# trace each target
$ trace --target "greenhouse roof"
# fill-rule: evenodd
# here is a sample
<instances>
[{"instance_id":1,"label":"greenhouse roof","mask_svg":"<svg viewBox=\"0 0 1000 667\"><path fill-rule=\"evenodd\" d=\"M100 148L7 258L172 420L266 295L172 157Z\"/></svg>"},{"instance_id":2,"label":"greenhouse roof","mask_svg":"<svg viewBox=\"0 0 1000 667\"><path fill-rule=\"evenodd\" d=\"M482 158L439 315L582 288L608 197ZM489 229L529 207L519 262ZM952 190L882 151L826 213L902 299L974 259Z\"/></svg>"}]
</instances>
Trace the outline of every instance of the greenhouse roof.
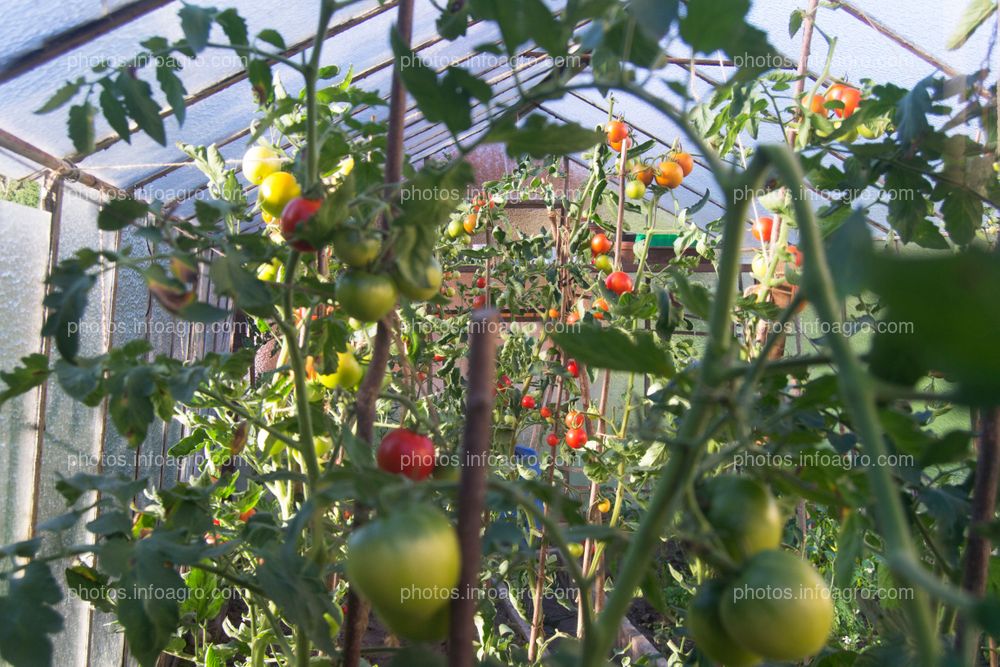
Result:
<instances>
[{"instance_id":1,"label":"greenhouse roof","mask_svg":"<svg viewBox=\"0 0 1000 667\"><path fill-rule=\"evenodd\" d=\"M167 0L86 0L70 3L11 0L0 32L7 47L0 66L0 173L17 179L39 173L40 168L63 164L80 169L103 183L175 204L177 216L192 215L192 198L203 186L204 179L174 143L180 139L193 144L216 144L227 159L237 160L245 149L256 110L241 59L227 51L209 49L185 64L181 77L187 91L187 114L181 127L163 99L158 99L166 118L167 140L163 147L144 134L134 134L130 144L119 139L103 118L97 118L97 149L89 155L76 154L66 131L64 109L44 116L35 113L65 82L87 74L100 61L122 62L141 50L140 42L153 35L180 39L179 2ZM861 0L820 9L818 26L838 41L830 71L834 76L911 86L935 71L949 75L979 71L988 48L989 31L980 31L959 50L948 51L944 43L960 20L960 7L942 13L941 2L914 0L898 11L900 3ZM493 104L512 103L517 97L517 84L528 87L544 78L554 64L528 47L512 61L477 52L477 46L500 40L494 24L473 24L465 36L451 42L438 36L436 22L439 12L432 0L417 0L411 48L438 70L456 63L489 81L494 93ZM395 1L360 0L338 10L328 30L322 63L353 68L355 83L388 99L392 68L389 32L395 18ZM276 13L272 1L243 0L213 3L220 8L235 7L247 21L250 35L271 27L282 33L289 56L310 51L317 7L313 2L287 3ZM660 71L646 84L649 91L667 100L682 102L667 83L680 83L701 100L736 70L720 56L690 59L691 53L673 53L672 66ZM802 4L796 0L768 0L751 8L751 21L766 31L778 51L794 64L800 49L801 35L788 36L789 15ZM607 118L608 101L594 89L538 105L540 110L556 119L597 126ZM639 137L667 147L679 133L670 121L641 102L618 94L614 112L624 114ZM453 143L446 130L426 121L410 104L405 131L405 148L411 159L418 162L447 150ZM693 204L710 190L713 203L721 200L707 170L699 170L686 182L680 203ZM461 136L470 139L486 129L486 109L481 105L473 110L473 127ZM814 40L808 70L821 72L826 53L822 40ZM302 85L291 69L276 64L274 70L292 94ZM778 126L763 126L757 140L781 141ZM357 110L366 117L384 118L388 107ZM719 213L713 204L704 215ZM557 10L558 0L546 3Z\"/></svg>"}]
</instances>

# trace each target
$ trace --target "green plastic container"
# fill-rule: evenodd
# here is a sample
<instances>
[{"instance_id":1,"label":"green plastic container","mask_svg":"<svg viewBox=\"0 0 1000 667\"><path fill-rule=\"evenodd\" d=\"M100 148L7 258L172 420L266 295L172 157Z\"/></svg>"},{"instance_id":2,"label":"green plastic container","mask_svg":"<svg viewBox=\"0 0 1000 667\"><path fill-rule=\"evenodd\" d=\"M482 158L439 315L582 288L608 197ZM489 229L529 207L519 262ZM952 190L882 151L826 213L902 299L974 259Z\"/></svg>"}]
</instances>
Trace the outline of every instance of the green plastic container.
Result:
<instances>
[{"instance_id":1,"label":"green plastic container","mask_svg":"<svg viewBox=\"0 0 1000 667\"><path fill-rule=\"evenodd\" d=\"M649 246L655 248L662 247L672 248L679 235L675 233L654 233L651 237ZM635 244L640 244L645 243L647 235L645 234L637 234L635 238Z\"/></svg>"}]
</instances>

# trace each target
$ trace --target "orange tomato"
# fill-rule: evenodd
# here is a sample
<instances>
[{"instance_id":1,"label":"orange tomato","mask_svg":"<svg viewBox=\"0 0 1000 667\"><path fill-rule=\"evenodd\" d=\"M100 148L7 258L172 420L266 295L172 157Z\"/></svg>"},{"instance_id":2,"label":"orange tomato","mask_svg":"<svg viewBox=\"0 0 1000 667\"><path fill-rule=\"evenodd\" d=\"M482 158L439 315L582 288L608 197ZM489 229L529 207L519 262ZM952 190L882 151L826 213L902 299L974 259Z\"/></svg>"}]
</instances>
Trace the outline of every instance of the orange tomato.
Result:
<instances>
[{"instance_id":1,"label":"orange tomato","mask_svg":"<svg viewBox=\"0 0 1000 667\"><path fill-rule=\"evenodd\" d=\"M672 160L677 163L681 167L684 177L688 176L692 171L694 167L694 162L692 157L689 153L683 152L679 152L672 155Z\"/></svg>"},{"instance_id":2,"label":"orange tomato","mask_svg":"<svg viewBox=\"0 0 1000 667\"><path fill-rule=\"evenodd\" d=\"M606 125L605 130L609 144L621 143L628 135L628 127L622 120L612 120Z\"/></svg>"},{"instance_id":3,"label":"orange tomato","mask_svg":"<svg viewBox=\"0 0 1000 667\"><path fill-rule=\"evenodd\" d=\"M664 161L659 164L655 178L658 185L669 189L673 189L679 186L683 180L684 174L682 167L677 163L673 161Z\"/></svg>"},{"instance_id":4,"label":"orange tomato","mask_svg":"<svg viewBox=\"0 0 1000 667\"><path fill-rule=\"evenodd\" d=\"M652 182L654 178L654 170L650 165L639 163L632 166L632 174L635 179L641 182L646 186L649 186Z\"/></svg>"},{"instance_id":5,"label":"orange tomato","mask_svg":"<svg viewBox=\"0 0 1000 667\"><path fill-rule=\"evenodd\" d=\"M467 234L473 234L476 228L478 220L476 213L469 213L463 223L463 227Z\"/></svg>"}]
</instances>

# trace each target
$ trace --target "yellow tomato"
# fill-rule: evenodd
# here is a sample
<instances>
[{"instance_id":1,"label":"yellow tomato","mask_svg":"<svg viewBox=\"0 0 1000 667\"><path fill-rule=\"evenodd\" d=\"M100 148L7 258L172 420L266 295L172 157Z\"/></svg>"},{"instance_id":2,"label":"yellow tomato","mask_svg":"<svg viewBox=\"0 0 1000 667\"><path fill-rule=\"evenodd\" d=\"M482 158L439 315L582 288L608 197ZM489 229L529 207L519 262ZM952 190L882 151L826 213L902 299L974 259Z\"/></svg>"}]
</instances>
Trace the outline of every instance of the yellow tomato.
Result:
<instances>
[{"instance_id":1,"label":"yellow tomato","mask_svg":"<svg viewBox=\"0 0 1000 667\"><path fill-rule=\"evenodd\" d=\"M281 169L281 158L277 152L267 147L258 145L250 148L245 154L242 161L242 168L244 175L251 184L259 185L269 176Z\"/></svg>"},{"instance_id":2,"label":"yellow tomato","mask_svg":"<svg viewBox=\"0 0 1000 667\"><path fill-rule=\"evenodd\" d=\"M280 218L285 205L293 199L301 195L301 187L293 175L287 172L278 171L267 176L260 185L260 201L263 211L276 218Z\"/></svg>"}]
</instances>

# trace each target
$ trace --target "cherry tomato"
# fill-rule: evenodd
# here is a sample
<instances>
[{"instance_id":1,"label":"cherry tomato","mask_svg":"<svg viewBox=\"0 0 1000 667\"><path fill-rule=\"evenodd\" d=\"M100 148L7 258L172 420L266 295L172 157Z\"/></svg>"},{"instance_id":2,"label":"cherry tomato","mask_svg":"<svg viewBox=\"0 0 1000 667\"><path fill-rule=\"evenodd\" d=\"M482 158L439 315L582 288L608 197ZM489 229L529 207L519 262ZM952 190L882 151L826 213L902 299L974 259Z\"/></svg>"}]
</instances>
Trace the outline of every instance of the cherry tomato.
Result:
<instances>
[{"instance_id":1,"label":"cherry tomato","mask_svg":"<svg viewBox=\"0 0 1000 667\"><path fill-rule=\"evenodd\" d=\"M267 176L260 185L259 198L262 209L276 218L280 218L284 208L289 202L301 195L301 187L293 175L287 172L278 171Z\"/></svg>"},{"instance_id":2,"label":"cherry tomato","mask_svg":"<svg viewBox=\"0 0 1000 667\"><path fill-rule=\"evenodd\" d=\"M565 439L568 446L572 449L578 449L584 445L587 441L587 436L585 431L581 428L568 430L565 435Z\"/></svg>"},{"instance_id":3,"label":"cherry tomato","mask_svg":"<svg viewBox=\"0 0 1000 667\"><path fill-rule=\"evenodd\" d=\"M654 169L648 164L639 163L634 165L633 166L631 172L633 177L644 185L649 186L652 182L654 178Z\"/></svg>"},{"instance_id":4,"label":"cherry tomato","mask_svg":"<svg viewBox=\"0 0 1000 667\"><path fill-rule=\"evenodd\" d=\"M842 84L835 84L826 91L825 101L839 101L843 104L843 108L835 108L834 112L838 118L848 118L854 113L861 100L861 93L858 89Z\"/></svg>"},{"instance_id":5,"label":"cherry tomato","mask_svg":"<svg viewBox=\"0 0 1000 667\"><path fill-rule=\"evenodd\" d=\"M564 418L564 423L568 429L578 429L583 427L585 420L585 415L577 410L569 410Z\"/></svg>"},{"instance_id":6,"label":"cherry tomato","mask_svg":"<svg viewBox=\"0 0 1000 667\"><path fill-rule=\"evenodd\" d=\"M824 97L820 95L813 95L809 104L809 108L811 112L825 116L828 115L828 109L824 106L826 101Z\"/></svg>"},{"instance_id":7,"label":"cherry tomato","mask_svg":"<svg viewBox=\"0 0 1000 667\"><path fill-rule=\"evenodd\" d=\"M540 416L545 419L551 419L552 413L551 409L547 406L543 406L540 410Z\"/></svg>"},{"instance_id":8,"label":"cherry tomato","mask_svg":"<svg viewBox=\"0 0 1000 667\"><path fill-rule=\"evenodd\" d=\"M612 142L608 143L614 152L620 153L632 146L632 139L627 137L621 141Z\"/></svg>"},{"instance_id":9,"label":"cherry tomato","mask_svg":"<svg viewBox=\"0 0 1000 667\"><path fill-rule=\"evenodd\" d=\"M239 520L244 523L248 521L252 517L256 514L256 508L251 508L239 514Z\"/></svg>"},{"instance_id":10,"label":"cherry tomato","mask_svg":"<svg viewBox=\"0 0 1000 667\"><path fill-rule=\"evenodd\" d=\"M470 235L474 234L477 225L478 219L477 214L471 213L467 215L463 223L463 227L465 232Z\"/></svg>"},{"instance_id":11,"label":"cherry tomato","mask_svg":"<svg viewBox=\"0 0 1000 667\"><path fill-rule=\"evenodd\" d=\"M628 136L628 127L622 120L612 120L606 125L605 130L609 144L619 143Z\"/></svg>"},{"instance_id":12,"label":"cherry tomato","mask_svg":"<svg viewBox=\"0 0 1000 667\"><path fill-rule=\"evenodd\" d=\"M626 183L625 190L625 196L630 199L642 199L646 192L646 187L640 180L631 180Z\"/></svg>"},{"instance_id":13,"label":"cherry tomato","mask_svg":"<svg viewBox=\"0 0 1000 667\"><path fill-rule=\"evenodd\" d=\"M394 308L398 297L397 287L392 279L385 275L368 273L364 271L351 269L342 274L337 280L335 285L336 297L344 312L349 316L364 322L375 322L381 319Z\"/></svg>"},{"instance_id":14,"label":"cherry tomato","mask_svg":"<svg viewBox=\"0 0 1000 667\"><path fill-rule=\"evenodd\" d=\"M551 433L546 437L547 444L551 447L556 447L559 443L559 437L555 433Z\"/></svg>"},{"instance_id":15,"label":"cherry tomato","mask_svg":"<svg viewBox=\"0 0 1000 667\"><path fill-rule=\"evenodd\" d=\"M768 242L771 240L771 236L773 225L773 219L770 217L760 217L753 223L752 230L753 237L759 241Z\"/></svg>"},{"instance_id":16,"label":"cherry tomato","mask_svg":"<svg viewBox=\"0 0 1000 667\"><path fill-rule=\"evenodd\" d=\"M795 245L788 245L787 247L793 258L796 267L801 267L803 262L803 256L801 252Z\"/></svg>"},{"instance_id":17,"label":"cherry tomato","mask_svg":"<svg viewBox=\"0 0 1000 667\"><path fill-rule=\"evenodd\" d=\"M628 274L622 271L615 271L606 277L605 286L611 291L618 295L632 292L634 288L632 279Z\"/></svg>"},{"instance_id":18,"label":"cherry tomato","mask_svg":"<svg viewBox=\"0 0 1000 667\"><path fill-rule=\"evenodd\" d=\"M600 254L594 260L594 266L601 272L605 274L610 274L613 270L613 262L608 254Z\"/></svg>"},{"instance_id":19,"label":"cherry tomato","mask_svg":"<svg viewBox=\"0 0 1000 667\"><path fill-rule=\"evenodd\" d=\"M600 513L604 514L611 510L611 504L610 500L606 498L602 498L597 503L596 507Z\"/></svg>"},{"instance_id":20,"label":"cherry tomato","mask_svg":"<svg viewBox=\"0 0 1000 667\"><path fill-rule=\"evenodd\" d=\"M655 175L655 179L658 185L669 189L673 189L679 186L683 180L684 176L683 168L677 162L671 161L664 161L659 164Z\"/></svg>"},{"instance_id":21,"label":"cherry tomato","mask_svg":"<svg viewBox=\"0 0 1000 667\"><path fill-rule=\"evenodd\" d=\"M684 177L686 177L693 171L694 163L692 156L688 153L684 152L677 152L672 155L672 160L680 166Z\"/></svg>"},{"instance_id":22,"label":"cherry tomato","mask_svg":"<svg viewBox=\"0 0 1000 667\"><path fill-rule=\"evenodd\" d=\"M472 303L472 309L483 309L486 305L486 299L485 295L478 295L473 298Z\"/></svg>"},{"instance_id":23,"label":"cherry tomato","mask_svg":"<svg viewBox=\"0 0 1000 667\"><path fill-rule=\"evenodd\" d=\"M613 244L606 234L602 232L593 236L591 240L591 245L592 255L599 256L607 253L612 249Z\"/></svg>"},{"instance_id":24,"label":"cherry tomato","mask_svg":"<svg viewBox=\"0 0 1000 667\"><path fill-rule=\"evenodd\" d=\"M285 207L281 217L281 234L291 247L301 252L316 252L317 248L305 240L296 238L301 232L301 228L309 222L322 205L322 200L297 197L289 202Z\"/></svg>"},{"instance_id":25,"label":"cherry tomato","mask_svg":"<svg viewBox=\"0 0 1000 667\"><path fill-rule=\"evenodd\" d=\"M242 172L249 182L255 185L259 185L270 175L280 170L281 166L281 159L279 154L272 149L265 146L256 145L247 150L242 160Z\"/></svg>"},{"instance_id":26,"label":"cherry tomato","mask_svg":"<svg viewBox=\"0 0 1000 667\"><path fill-rule=\"evenodd\" d=\"M429 438L404 428L399 428L390 432L383 438L378 447L376 457L379 468L390 473L403 475L415 481L426 479L433 472L435 465L435 455L433 442Z\"/></svg>"},{"instance_id":27,"label":"cherry tomato","mask_svg":"<svg viewBox=\"0 0 1000 667\"><path fill-rule=\"evenodd\" d=\"M594 301L593 305L593 309L608 312L610 307L606 299L600 297Z\"/></svg>"},{"instance_id":28,"label":"cherry tomato","mask_svg":"<svg viewBox=\"0 0 1000 667\"><path fill-rule=\"evenodd\" d=\"M550 308L547 313L549 319L558 319L559 317L559 310L556 308Z\"/></svg>"},{"instance_id":29,"label":"cherry tomato","mask_svg":"<svg viewBox=\"0 0 1000 667\"><path fill-rule=\"evenodd\" d=\"M445 359L445 355L435 354L433 358L434 362L443 362Z\"/></svg>"},{"instance_id":30,"label":"cherry tomato","mask_svg":"<svg viewBox=\"0 0 1000 667\"><path fill-rule=\"evenodd\" d=\"M401 272L395 271L394 276L396 285L401 293L405 295L413 301L427 301L437 295L442 285L443 276L439 260L432 255L424 268L424 273L427 285L419 285L405 278Z\"/></svg>"},{"instance_id":31,"label":"cherry tomato","mask_svg":"<svg viewBox=\"0 0 1000 667\"><path fill-rule=\"evenodd\" d=\"M478 277L476 281L476 287L477 287L481 289L486 287L486 281L485 277Z\"/></svg>"},{"instance_id":32,"label":"cherry tomato","mask_svg":"<svg viewBox=\"0 0 1000 667\"><path fill-rule=\"evenodd\" d=\"M522 399L521 406L526 409L533 409L536 407L536 403L535 398L529 395L525 395Z\"/></svg>"},{"instance_id":33,"label":"cherry tomato","mask_svg":"<svg viewBox=\"0 0 1000 667\"><path fill-rule=\"evenodd\" d=\"M566 363L565 368L570 375L575 378L579 377L579 373L580 371L578 363L574 360L571 359Z\"/></svg>"},{"instance_id":34,"label":"cherry tomato","mask_svg":"<svg viewBox=\"0 0 1000 667\"><path fill-rule=\"evenodd\" d=\"M567 315L566 320L566 325L571 326L579 322L580 318L579 314L575 309Z\"/></svg>"}]
</instances>

